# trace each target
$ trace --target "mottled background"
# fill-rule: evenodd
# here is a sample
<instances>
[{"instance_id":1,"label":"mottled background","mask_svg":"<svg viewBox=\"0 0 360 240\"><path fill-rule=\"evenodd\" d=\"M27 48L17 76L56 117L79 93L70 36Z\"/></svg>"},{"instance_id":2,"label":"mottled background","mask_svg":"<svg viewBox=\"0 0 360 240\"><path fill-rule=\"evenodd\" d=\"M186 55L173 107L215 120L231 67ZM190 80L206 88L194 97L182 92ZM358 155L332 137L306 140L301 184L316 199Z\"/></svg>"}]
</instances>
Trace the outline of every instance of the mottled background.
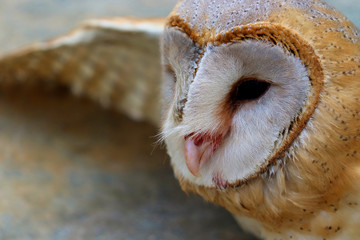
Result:
<instances>
[{"instance_id":1,"label":"mottled background","mask_svg":"<svg viewBox=\"0 0 360 240\"><path fill-rule=\"evenodd\" d=\"M205 203L197 196L188 196L181 192L169 166L167 157L163 147L155 145L157 129L145 123L137 123L116 112L102 109L98 106L86 100L72 97L65 91L57 89L35 89L22 90L14 89L0 92L0 239L70 240L85 239L104 239L108 240L123 239L145 240L166 239L195 239L200 240L223 239L255 239L240 230L230 215L224 209ZM68 31L78 23L89 18L109 16L130 16L143 17L166 16L174 5L176 0L56 0L51 1L19 0L0 0L0 53L8 52L35 41L55 36ZM360 0L329 0L329 2L341 10L359 26L360 22Z\"/></svg>"}]
</instances>

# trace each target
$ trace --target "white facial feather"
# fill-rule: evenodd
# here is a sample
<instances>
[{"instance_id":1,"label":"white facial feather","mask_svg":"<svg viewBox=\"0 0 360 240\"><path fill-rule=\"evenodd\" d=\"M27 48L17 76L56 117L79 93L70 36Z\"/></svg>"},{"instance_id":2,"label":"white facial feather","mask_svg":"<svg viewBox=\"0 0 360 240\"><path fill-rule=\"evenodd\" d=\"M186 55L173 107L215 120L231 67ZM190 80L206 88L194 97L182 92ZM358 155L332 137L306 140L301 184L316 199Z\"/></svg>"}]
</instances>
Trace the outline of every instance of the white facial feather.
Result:
<instances>
[{"instance_id":1,"label":"white facial feather","mask_svg":"<svg viewBox=\"0 0 360 240\"><path fill-rule=\"evenodd\" d=\"M267 165L266 159L270 158L281 132L289 126L293 119L301 110L306 101L310 86L306 69L299 59L285 52L281 47L259 41L250 40L242 42L223 45L218 47L208 46L200 63L195 78L189 88L186 105L184 109L183 120L180 124L174 123L169 112L164 129L164 134L173 165L185 178L197 184L207 186L215 186L214 178L219 177L225 182L233 183L239 180L243 180L257 173L260 168ZM201 170L201 177L196 177L191 174L186 166L184 152L184 137L193 132L212 132L219 127L222 122L217 112L235 82L244 77L253 77L270 82L271 86L264 96L259 99L241 104L232 118L230 133L211 158ZM173 67L177 73L181 71L182 62L177 63L174 59ZM177 104L174 98L170 105ZM170 59L179 57L169 55ZM184 81L181 77L178 81Z\"/></svg>"},{"instance_id":2,"label":"white facial feather","mask_svg":"<svg viewBox=\"0 0 360 240\"><path fill-rule=\"evenodd\" d=\"M179 105L177 104L168 105L172 100L176 100L178 103L186 99L189 85L193 80L193 73L196 68L196 60L199 54L192 40L184 33L174 29L165 29L162 41L163 43L162 65L164 66L163 77L164 80L162 85L163 89L163 109L172 117ZM175 95L177 99L173 99ZM172 121L176 121L173 118Z\"/></svg>"}]
</instances>

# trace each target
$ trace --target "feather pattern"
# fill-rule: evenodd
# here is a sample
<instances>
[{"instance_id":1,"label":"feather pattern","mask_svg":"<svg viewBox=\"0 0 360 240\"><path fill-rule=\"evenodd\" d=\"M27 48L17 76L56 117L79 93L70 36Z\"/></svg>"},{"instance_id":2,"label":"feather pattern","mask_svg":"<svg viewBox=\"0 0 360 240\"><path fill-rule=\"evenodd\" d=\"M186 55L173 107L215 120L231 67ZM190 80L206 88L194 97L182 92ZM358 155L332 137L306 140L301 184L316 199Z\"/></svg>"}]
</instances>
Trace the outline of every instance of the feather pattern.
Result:
<instances>
[{"instance_id":1,"label":"feather pattern","mask_svg":"<svg viewBox=\"0 0 360 240\"><path fill-rule=\"evenodd\" d=\"M163 30L164 19L151 19L137 20L129 18L117 18L115 19L103 19L89 20L68 34L51 40L35 44L27 48L0 58L0 82L3 87L17 86L22 87L39 84L62 85L70 89L74 94L88 97L104 106L120 110L137 120L147 120L157 125L160 120L160 90L161 80L159 46L159 37Z\"/></svg>"}]
</instances>

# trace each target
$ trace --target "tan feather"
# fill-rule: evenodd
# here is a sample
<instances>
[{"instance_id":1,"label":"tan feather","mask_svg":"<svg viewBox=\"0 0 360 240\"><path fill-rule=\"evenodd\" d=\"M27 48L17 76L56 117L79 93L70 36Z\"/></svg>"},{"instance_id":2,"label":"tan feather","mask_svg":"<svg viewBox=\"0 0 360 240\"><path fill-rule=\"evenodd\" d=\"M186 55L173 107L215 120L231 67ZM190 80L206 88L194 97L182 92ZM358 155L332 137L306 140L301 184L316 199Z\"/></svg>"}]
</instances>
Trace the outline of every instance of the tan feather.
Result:
<instances>
[{"instance_id":1,"label":"tan feather","mask_svg":"<svg viewBox=\"0 0 360 240\"><path fill-rule=\"evenodd\" d=\"M66 35L44 42L35 44L23 50L4 56L0 60L0 78L2 87L24 87L39 84L62 85L69 88L74 94L88 97L100 103L104 106L121 110L136 120L148 120L156 124L160 121L160 89L161 81L159 47L159 37L163 29L164 19L147 19L139 20L128 18L116 18L114 19L98 19L88 21Z\"/></svg>"}]
</instances>

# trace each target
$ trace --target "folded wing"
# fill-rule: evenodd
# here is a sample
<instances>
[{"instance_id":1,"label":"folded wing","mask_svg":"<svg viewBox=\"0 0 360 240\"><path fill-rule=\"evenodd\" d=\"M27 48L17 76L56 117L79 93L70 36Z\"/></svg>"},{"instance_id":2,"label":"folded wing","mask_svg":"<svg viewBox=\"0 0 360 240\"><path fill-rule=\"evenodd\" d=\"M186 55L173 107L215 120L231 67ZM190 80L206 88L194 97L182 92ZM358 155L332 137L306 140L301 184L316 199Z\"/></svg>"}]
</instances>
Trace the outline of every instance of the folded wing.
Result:
<instances>
[{"instance_id":1,"label":"folded wing","mask_svg":"<svg viewBox=\"0 0 360 240\"><path fill-rule=\"evenodd\" d=\"M35 44L23 50L0 57L0 87L18 87L37 86L41 84L60 85L68 87L74 94L88 97L100 103L104 106L120 110L136 120L148 120L158 125L160 118L160 91L161 81L159 43L159 38L163 30L164 20L160 19L137 20L128 18L118 18L114 19L101 19L88 21L66 35L47 41Z\"/></svg>"}]
</instances>

